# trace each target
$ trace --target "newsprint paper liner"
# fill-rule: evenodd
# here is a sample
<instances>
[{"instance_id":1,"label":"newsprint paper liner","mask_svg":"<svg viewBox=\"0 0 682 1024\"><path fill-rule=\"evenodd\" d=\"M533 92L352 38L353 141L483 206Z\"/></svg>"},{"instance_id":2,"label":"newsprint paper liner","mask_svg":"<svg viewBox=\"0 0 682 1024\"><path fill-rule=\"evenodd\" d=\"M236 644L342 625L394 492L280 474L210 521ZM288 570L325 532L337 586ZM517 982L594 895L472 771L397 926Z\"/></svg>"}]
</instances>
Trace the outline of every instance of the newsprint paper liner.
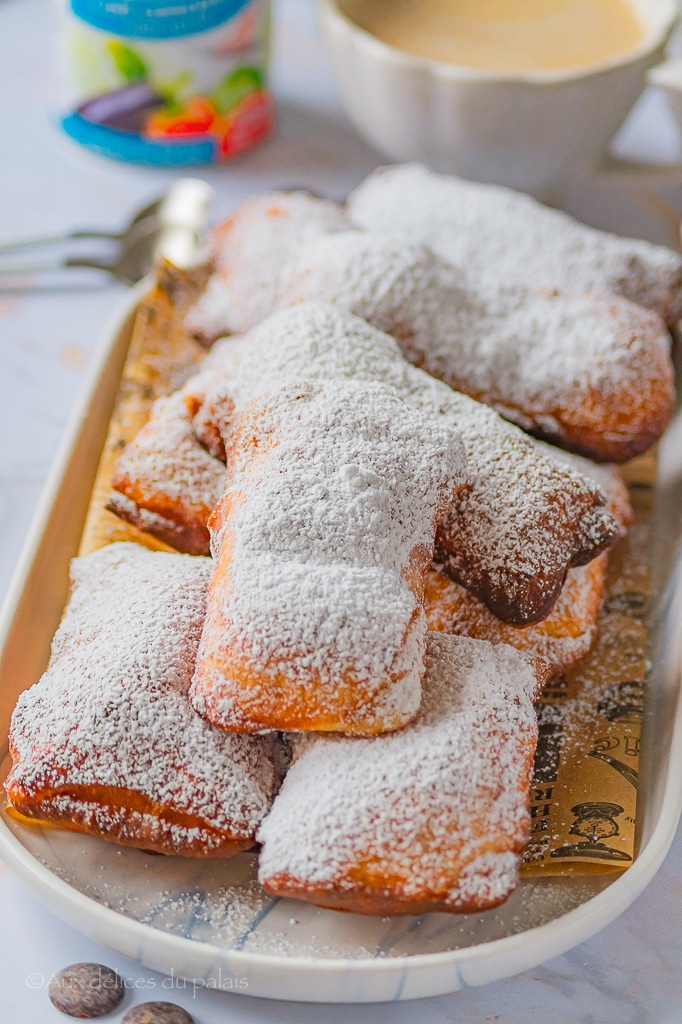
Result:
<instances>
[{"instance_id":1,"label":"newsprint paper liner","mask_svg":"<svg viewBox=\"0 0 682 1024\"><path fill-rule=\"evenodd\" d=\"M647 617L649 585L649 531L656 463L651 454L632 461L623 469L635 518L626 538L609 554L605 598L598 622L598 636L590 652L572 671L548 684L538 704L539 738L531 796L531 838L522 867L523 874L579 874L625 869L634 859L636 804L644 691L647 673Z\"/></svg>"}]
</instances>

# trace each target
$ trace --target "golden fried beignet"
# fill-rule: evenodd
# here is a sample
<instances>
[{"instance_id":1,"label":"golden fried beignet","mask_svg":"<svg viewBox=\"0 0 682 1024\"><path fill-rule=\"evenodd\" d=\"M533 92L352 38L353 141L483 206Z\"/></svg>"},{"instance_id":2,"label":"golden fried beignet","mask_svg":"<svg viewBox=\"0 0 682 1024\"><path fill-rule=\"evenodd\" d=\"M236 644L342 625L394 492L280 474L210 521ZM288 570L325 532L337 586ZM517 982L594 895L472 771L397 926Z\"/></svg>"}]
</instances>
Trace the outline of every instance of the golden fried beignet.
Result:
<instances>
[{"instance_id":1,"label":"golden fried beignet","mask_svg":"<svg viewBox=\"0 0 682 1024\"><path fill-rule=\"evenodd\" d=\"M271 729L335 731L364 735L400 728L415 715L420 705L426 625L422 606L424 577L431 561L436 526L462 480L463 462L460 440L441 420L424 416L403 402L393 389L381 384L339 380L310 382L289 380L255 394L235 411L227 447L227 488L209 523L217 566L210 586L206 618L191 689L193 707L217 726L243 732Z\"/></svg>"},{"instance_id":2,"label":"golden fried beignet","mask_svg":"<svg viewBox=\"0 0 682 1024\"><path fill-rule=\"evenodd\" d=\"M342 208L334 202L301 191L287 192L278 191L247 199L239 205L229 218L215 228L210 241L214 264L214 271L203 293L184 318L185 327L202 342L210 342L226 334L246 331L263 319L272 309L279 270L294 245L323 233L343 230L350 226Z\"/></svg>"},{"instance_id":3,"label":"golden fried beignet","mask_svg":"<svg viewBox=\"0 0 682 1024\"><path fill-rule=\"evenodd\" d=\"M566 672L587 653L595 637L598 617L603 597L607 557L604 553L589 564L570 569L558 599L547 617L540 622L523 627L516 627L501 621L471 593L434 568L428 575L425 584L425 608L429 629L440 632L468 636L497 643L506 643L535 658L543 678L547 680ZM585 460L536 441L537 447L551 459L592 477L605 494L609 510L619 525L621 536L625 534L632 516L627 490L616 467L592 465Z\"/></svg>"},{"instance_id":4,"label":"golden fried beignet","mask_svg":"<svg viewBox=\"0 0 682 1024\"><path fill-rule=\"evenodd\" d=\"M224 485L224 465L210 455L196 438L191 417L181 393L176 393L169 397L160 399L154 404L151 418L117 459L112 480L112 490L106 504L108 510L180 551L190 554L205 555L209 550L208 518L219 499Z\"/></svg>"},{"instance_id":5,"label":"golden fried beignet","mask_svg":"<svg viewBox=\"0 0 682 1024\"><path fill-rule=\"evenodd\" d=\"M673 410L674 392L669 332L657 315L615 295L534 290L519 285L490 292L488 281L480 284L424 246L372 232L350 231L319 237L297 248L283 268L278 292L281 306L303 301L328 301L361 317L397 339L407 359L454 388L486 404L529 432L601 461L624 461L648 449L664 432Z\"/></svg>"},{"instance_id":6,"label":"golden fried beignet","mask_svg":"<svg viewBox=\"0 0 682 1024\"><path fill-rule=\"evenodd\" d=\"M409 242L423 242L452 264L480 280L487 295L515 285L552 292L616 294L655 312L672 328L682 316L682 256L677 252L639 240L620 237L585 226L564 213L550 209L530 197L505 188L466 181L450 175L435 174L417 163L382 168L372 173L348 198L347 211L352 221L361 228L389 233Z\"/></svg>"},{"instance_id":7,"label":"golden fried beignet","mask_svg":"<svg viewBox=\"0 0 682 1024\"><path fill-rule=\"evenodd\" d=\"M262 844L258 878L267 891L322 906L369 914L421 914L434 911L461 913L490 909L507 898L516 885L520 858L529 833L528 792L537 737L537 723L532 704L537 681L525 658L505 645L432 633L428 637L423 701L418 717L399 733L367 739L334 736L293 738L293 764L257 836Z\"/></svg>"},{"instance_id":8,"label":"golden fried beignet","mask_svg":"<svg viewBox=\"0 0 682 1024\"><path fill-rule=\"evenodd\" d=\"M213 566L209 559L155 552L130 543L117 543L72 562L72 593L65 615L53 642L49 666L41 680L21 695L13 715L9 739L14 764L5 783L12 806L23 815L139 848L184 856L225 856L252 847L256 828L269 807L280 780L274 738L227 735L194 714L186 697L204 617L206 590Z\"/></svg>"},{"instance_id":9,"label":"golden fried beignet","mask_svg":"<svg viewBox=\"0 0 682 1024\"><path fill-rule=\"evenodd\" d=\"M606 500L606 507L619 527L617 539L623 538L632 522L633 512L627 487L617 465L598 464L578 455L563 450L536 439L533 443L536 450L557 465L582 475L599 487Z\"/></svg>"},{"instance_id":10,"label":"golden fried beignet","mask_svg":"<svg viewBox=\"0 0 682 1024\"><path fill-rule=\"evenodd\" d=\"M479 413L469 436L463 429L463 438L477 448L473 488L458 495L438 530L434 559L441 571L475 595L499 620L520 626L540 621L549 614L559 597L569 568L586 564L613 545L618 536L618 526L604 505L600 491L579 475L562 470L513 436L506 439L502 450L496 432L488 430Z\"/></svg>"},{"instance_id":11,"label":"golden fried beignet","mask_svg":"<svg viewBox=\"0 0 682 1024\"><path fill-rule=\"evenodd\" d=\"M581 458L532 440L525 449L510 445L513 458L506 457L504 470L500 465L500 456L481 430L476 435L478 477L471 492L459 494L438 532L435 559L440 569L482 601L497 618L519 627L540 621L550 613L561 592L568 568L585 565L612 546L623 532L622 523L629 522L629 504L621 481L613 508L589 501L589 485L605 498L610 473ZM507 522L504 518L505 493L512 494ZM555 474L566 474L561 484Z\"/></svg>"},{"instance_id":12,"label":"golden fried beignet","mask_svg":"<svg viewBox=\"0 0 682 1024\"><path fill-rule=\"evenodd\" d=\"M107 509L182 552L200 555L209 554L209 535L207 522L224 489L224 448L222 448L222 463L213 457L204 437L198 436L193 416L201 404L206 389L215 379L233 378L237 372L240 354L239 342L235 340L228 344L217 344L200 364L199 370L179 391L155 401L149 420L116 460Z\"/></svg>"},{"instance_id":13,"label":"golden fried beignet","mask_svg":"<svg viewBox=\"0 0 682 1024\"><path fill-rule=\"evenodd\" d=\"M188 381L183 391L185 405L192 418L192 428L194 435L212 456L225 463L225 438L229 433L231 420L237 398L237 384L243 376L240 371L245 349L249 342L249 335L224 338L216 342L211 352L212 364L207 371L203 371ZM267 378L264 372L261 377Z\"/></svg>"}]
</instances>

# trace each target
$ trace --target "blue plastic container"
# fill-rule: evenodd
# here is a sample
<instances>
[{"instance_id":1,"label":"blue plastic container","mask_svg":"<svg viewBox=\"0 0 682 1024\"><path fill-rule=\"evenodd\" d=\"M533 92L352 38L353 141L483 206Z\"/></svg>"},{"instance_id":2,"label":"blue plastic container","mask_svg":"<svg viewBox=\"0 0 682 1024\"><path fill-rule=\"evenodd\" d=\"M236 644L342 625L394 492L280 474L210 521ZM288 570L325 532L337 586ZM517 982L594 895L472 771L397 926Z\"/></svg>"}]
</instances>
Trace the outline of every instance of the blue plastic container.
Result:
<instances>
[{"instance_id":1,"label":"blue plastic container","mask_svg":"<svg viewBox=\"0 0 682 1024\"><path fill-rule=\"evenodd\" d=\"M270 0L169 0L162 4L153 0L58 0L58 59L61 94L60 125L77 142L101 154L123 160L171 166L217 162L242 153L266 137L273 123L273 104L268 88Z\"/></svg>"}]
</instances>

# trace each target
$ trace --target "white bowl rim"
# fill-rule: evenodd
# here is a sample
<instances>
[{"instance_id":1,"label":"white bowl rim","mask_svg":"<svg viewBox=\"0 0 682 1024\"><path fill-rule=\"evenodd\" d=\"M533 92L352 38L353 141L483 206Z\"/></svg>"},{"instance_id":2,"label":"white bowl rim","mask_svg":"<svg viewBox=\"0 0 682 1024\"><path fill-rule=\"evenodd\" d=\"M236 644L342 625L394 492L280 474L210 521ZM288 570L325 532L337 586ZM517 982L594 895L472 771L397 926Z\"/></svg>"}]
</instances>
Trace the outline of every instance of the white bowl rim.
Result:
<instances>
[{"instance_id":1,"label":"white bowl rim","mask_svg":"<svg viewBox=\"0 0 682 1024\"><path fill-rule=\"evenodd\" d=\"M523 72L499 72L487 69L428 59L398 48L383 41L357 24L340 9L338 0L318 0L323 16L332 29L354 37L354 43L370 56L401 67L405 70L424 74L445 80L486 84L507 83L549 85L595 77L610 70L635 64L653 53L666 42L680 15L676 0L656 0L659 9L651 12L645 34L636 46L619 55L575 68L548 70L531 70ZM636 2L640 17L648 5Z\"/></svg>"},{"instance_id":2,"label":"white bowl rim","mask_svg":"<svg viewBox=\"0 0 682 1024\"><path fill-rule=\"evenodd\" d=\"M523 948L528 944L528 935L532 934L534 955L528 964L543 962L565 952L591 937L622 914L645 889L662 864L675 836L681 810L682 792L667 784L656 830L657 843L649 841L631 866L603 890L579 906L541 925L480 944L434 953L409 954L381 959L337 958L310 958L298 955L282 957L273 954L223 947L158 930L99 903L57 875L24 847L4 822L0 821L0 849L7 864L54 912L63 917L62 907L68 906L78 913L80 922L76 927L87 933L86 921L107 925L109 935L126 936L170 953L198 952L213 964L247 972L255 966L277 973L299 970L318 974L345 975L350 968L353 972L390 975L403 970L407 963L410 969L448 967L458 972L471 961L475 963ZM679 745L676 768L682 767L682 745ZM61 907L58 911L53 902L44 898L49 892ZM536 952L544 946L546 953L539 957ZM512 976L514 972L504 972L503 977Z\"/></svg>"}]
</instances>

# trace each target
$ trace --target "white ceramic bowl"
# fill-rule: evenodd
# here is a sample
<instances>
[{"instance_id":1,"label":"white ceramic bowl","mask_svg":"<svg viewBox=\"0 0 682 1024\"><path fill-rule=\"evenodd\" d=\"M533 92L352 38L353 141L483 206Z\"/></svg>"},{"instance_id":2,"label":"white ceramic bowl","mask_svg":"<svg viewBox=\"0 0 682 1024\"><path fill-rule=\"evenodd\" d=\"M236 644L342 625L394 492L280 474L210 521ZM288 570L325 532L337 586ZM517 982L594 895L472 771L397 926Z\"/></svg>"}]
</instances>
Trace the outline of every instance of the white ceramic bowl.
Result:
<instances>
[{"instance_id":1,"label":"white ceramic bowl","mask_svg":"<svg viewBox=\"0 0 682 1024\"><path fill-rule=\"evenodd\" d=\"M667 97L670 109L677 123L680 134L682 137L682 56L678 55L655 67L648 75L648 83L663 90Z\"/></svg>"},{"instance_id":2,"label":"white ceramic bowl","mask_svg":"<svg viewBox=\"0 0 682 1024\"><path fill-rule=\"evenodd\" d=\"M342 13L343 0L319 0L323 25L348 116L365 138L394 161L421 160L437 170L456 173L466 178L505 185L538 194L547 193L560 184L595 167L646 84L646 71L658 62L677 17L676 0L631 0L647 29L639 45L623 57L606 61L596 68L530 72L511 75L427 60L386 44L360 28Z\"/></svg>"}]
</instances>

